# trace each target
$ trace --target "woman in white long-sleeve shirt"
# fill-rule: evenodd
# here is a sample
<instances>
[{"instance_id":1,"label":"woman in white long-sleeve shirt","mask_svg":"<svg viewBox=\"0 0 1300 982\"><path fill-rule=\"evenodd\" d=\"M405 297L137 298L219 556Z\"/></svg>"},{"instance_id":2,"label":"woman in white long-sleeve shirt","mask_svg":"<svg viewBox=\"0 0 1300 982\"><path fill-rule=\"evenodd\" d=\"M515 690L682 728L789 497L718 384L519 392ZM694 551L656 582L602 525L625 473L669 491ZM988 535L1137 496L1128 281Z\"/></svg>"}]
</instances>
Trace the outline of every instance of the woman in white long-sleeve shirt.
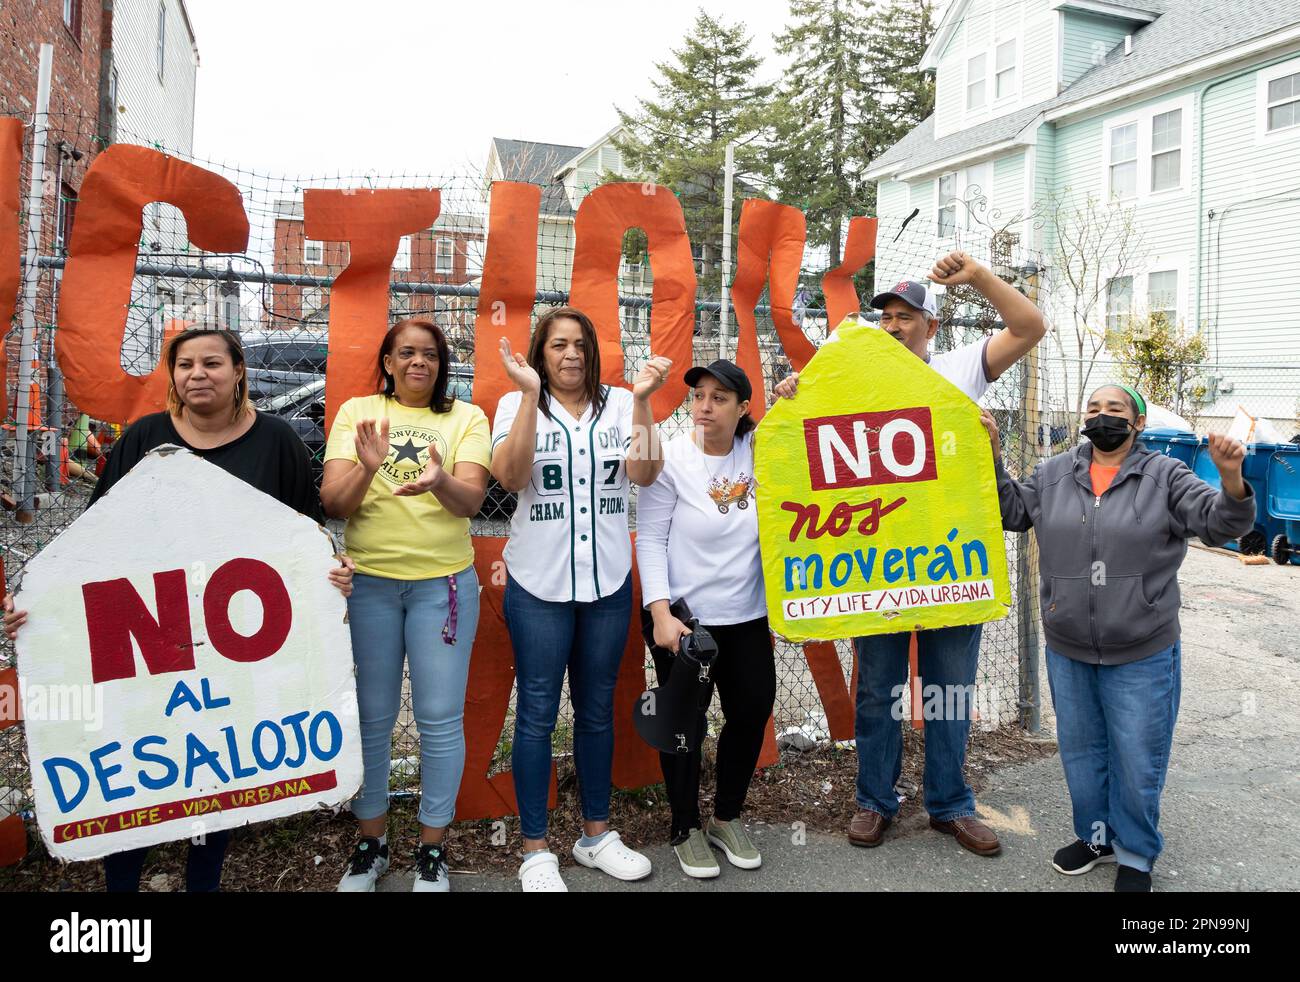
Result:
<instances>
[{"instance_id":1,"label":"woman in white long-sleeve shirt","mask_svg":"<svg viewBox=\"0 0 1300 982\"><path fill-rule=\"evenodd\" d=\"M766 610L753 482L753 419L747 414L753 388L737 365L723 360L687 371L685 379L692 389L693 432L664 444L664 468L656 482L640 491L637 515L637 556L644 605L643 618L653 622L653 655L660 686L666 682L686 626L670 613L670 603L685 599L692 613L714 638L719 649L710 675L720 698L725 721L717 746L717 789L714 812L705 831L699 813L700 740L706 729L706 710L699 711L693 754L660 754L672 815L672 842L683 871L694 877L716 877L721 870L708 844L717 845L735 867L757 868L762 860L739 819L775 699L775 663Z\"/></svg>"}]
</instances>

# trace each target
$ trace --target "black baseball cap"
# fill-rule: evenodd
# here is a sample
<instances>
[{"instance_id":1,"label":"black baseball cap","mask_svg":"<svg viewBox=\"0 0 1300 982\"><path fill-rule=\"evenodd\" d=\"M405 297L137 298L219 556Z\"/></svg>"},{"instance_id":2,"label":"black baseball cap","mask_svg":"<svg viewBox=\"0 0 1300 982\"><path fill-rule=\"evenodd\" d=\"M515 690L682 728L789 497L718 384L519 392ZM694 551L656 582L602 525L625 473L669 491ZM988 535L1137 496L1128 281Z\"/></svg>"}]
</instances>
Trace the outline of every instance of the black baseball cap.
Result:
<instances>
[{"instance_id":1,"label":"black baseball cap","mask_svg":"<svg viewBox=\"0 0 1300 982\"><path fill-rule=\"evenodd\" d=\"M916 309L922 311L930 318L938 318L938 304L934 295L922 282L903 280L890 290L882 292L873 297L871 304L873 308L882 309L887 301L893 297L900 299Z\"/></svg>"},{"instance_id":2,"label":"black baseball cap","mask_svg":"<svg viewBox=\"0 0 1300 982\"><path fill-rule=\"evenodd\" d=\"M745 373L731 361L719 359L706 366L697 366L690 369L685 373L684 380L690 387L696 387L704 375L710 375L725 387L737 393L741 401L749 400L752 395L752 387Z\"/></svg>"}]
</instances>

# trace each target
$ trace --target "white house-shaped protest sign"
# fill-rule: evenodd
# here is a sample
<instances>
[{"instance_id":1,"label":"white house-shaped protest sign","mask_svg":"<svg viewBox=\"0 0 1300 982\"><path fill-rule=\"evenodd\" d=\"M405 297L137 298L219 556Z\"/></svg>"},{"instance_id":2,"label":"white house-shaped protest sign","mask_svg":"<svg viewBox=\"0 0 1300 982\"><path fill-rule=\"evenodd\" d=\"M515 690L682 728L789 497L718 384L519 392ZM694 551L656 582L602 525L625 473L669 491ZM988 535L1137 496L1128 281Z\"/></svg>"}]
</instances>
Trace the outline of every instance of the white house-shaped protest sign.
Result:
<instances>
[{"instance_id":1,"label":"white house-shaped protest sign","mask_svg":"<svg viewBox=\"0 0 1300 982\"><path fill-rule=\"evenodd\" d=\"M30 613L16 644L38 824L51 854L66 859L87 859L341 803L357 792L362 774L354 672L344 598L327 578L335 560L330 538L318 524L190 452L171 447L156 449L27 565L15 604Z\"/></svg>"}]
</instances>

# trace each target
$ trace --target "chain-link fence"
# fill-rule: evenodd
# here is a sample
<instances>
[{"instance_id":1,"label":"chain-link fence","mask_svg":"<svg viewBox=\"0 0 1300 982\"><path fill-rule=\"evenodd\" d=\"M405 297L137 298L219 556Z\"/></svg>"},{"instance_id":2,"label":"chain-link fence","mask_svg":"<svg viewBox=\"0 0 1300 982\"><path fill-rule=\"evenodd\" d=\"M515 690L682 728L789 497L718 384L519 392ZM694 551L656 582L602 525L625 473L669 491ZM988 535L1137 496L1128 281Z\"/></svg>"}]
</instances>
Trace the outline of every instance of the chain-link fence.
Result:
<instances>
[{"instance_id":1,"label":"chain-link fence","mask_svg":"<svg viewBox=\"0 0 1300 982\"><path fill-rule=\"evenodd\" d=\"M307 188L424 187L441 189L441 212L430 228L402 239L390 278L390 322L418 313L441 325L453 350L452 391L469 400L475 371L474 327L487 238L488 195L494 179L542 184L534 313L566 301L576 242L574 217L586 193L618 173L602 150L597 164L576 160L570 148L496 140L480 167L448 175L275 177L201 159L193 162L232 181L241 192L250 224L249 245L241 254L208 254L191 246L181 211L162 202L146 205L121 355L124 370L145 375L157 364L166 333L185 323L229 327L244 338L251 393L262 411L286 417L311 450L319 472L324 448L324 390L332 283L349 264L347 243L310 240L304 233L303 192ZM0 475L0 547L10 584L28 560L81 513L123 421L89 419L65 399L53 348L66 247L75 226L79 183L100 147L92 118L51 115L46 143L46 197L35 229L31 202L22 215L26 283L8 340L10 374ZM982 727L1037 723L1039 640L1031 538L1011 534L1006 539L1014 603L1009 617L985 626L976 704ZM1068 402L1053 395L1054 361L1045 343L1041 351L1001 377L981 401L997 416L1010 469L1019 474L1057 447ZM643 237L628 233L617 275L625 377L631 380L650 354L649 324L653 277ZM867 296L874 283L924 277L937 257L934 236L907 216L881 216L875 264L858 276L859 295ZM723 248L687 222L698 274L693 361L704 364L735 346L723 343L720 287L735 271L722 263ZM829 730L810 667L798 646L778 642L778 691L775 718L778 734L794 726L822 736ZM1041 258L1026 251L1012 232L963 229L959 244L1041 303L1045 286ZM995 311L969 288L955 288L943 297L937 349L971 342L1000 327ZM795 307L796 320L816 345L829 334L820 276L831 264L825 249L807 247ZM20 726L0 731L0 806L30 808L31 793ZM418 789L418 738L407 692L394 736L394 791ZM764 297L756 312L766 392L790 370ZM515 499L494 484L473 529L477 535L506 535ZM571 715L566 697L554 744L562 759L570 752ZM34 128L28 120L21 184L24 196L31 186ZM687 430L690 420L684 405L660 428L667 438ZM513 715L507 717L493 771L507 768ZM852 653L847 641L836 646L846 687L852 671ZM1248 376L1224 373L1225 380L1244 388ZM12 664L12 650L3 642L0 665Z\"/></svg>"},{"instance_id":2,"label":"chain-link fence","mask_svg":"<svg viewBox=\"0 0 1300 982\"><path fill-rule=\"evenodd\" d=\"M487 195L492 178L543 184L537 255L539 281L534 313L566 300L575 244L574 215L584 196L610 174L568 165L563 148L496 140L483 168L450 175L271 177L208 161L193 161L233 181L242 193L250 224L249 247L239 255L207 254L191 246L181 211L162 202L146 205L121 357L126 372L145 374L157 364L166 332L186 323L217 325L239 331L245 344L252 395L262 410L288 418L321 466L324 444L324 379L332 282L349 263L347 243L313 241L304 234L302 191L314 187L435 187L441 190L441 213L431 228L402 240L391 276L390 321L420 313L443 327L453 351L452 387L457 397L470 398L475 363L474 322L486 243ZM75 227L78 179L99 148L92 119L50 116L46 182L58 186L40 215L39 248L24 255L24 270L37 270L9 337L11 376L2 476L6 510L0 518L5 569L12 583L27 561L81 513L122 421L88 419L65 400L53 348L66 246ZM1021 652L1032 636L1033 604L1020 603L1026 572L1023 536L1008 538L1016 605L1010 618L986 626L976 708L985 727L1015 721L1036 690L1026 687ZM618 273L625 376L632 379L648 356L652 268L635 232L628 235ZM827 726L811 671L799 647L779 642L776 726L826 732ZM689 227L699 280L693 360L705 364L722 350L719 295L723 276L721 243L708 242ZM795 313L809 338L819 344L828 333L819 277L829 264L825 250L807 248ZM939 347L964 343L997 326L976 296L946 300ZM937 257L922 235L894 235L883 220L878 261L921 277ZM1010 454L1017 454L1026 379L1018 369L1001 378L985 400L1000 415ZM418 789L418 741L408 691L394 736L394 790ZM25 808L31 801L20 726L0 733L0 785ZM789 371L764 297L756 311L766 391ZM473 529L479 535L505 535L515 500L494 484ZM569 752L570 710L566 697L554 747L562 758ZM667 438L687 430L690 418L684 406L660 428ZM79 150L77 183L52 170ZM30 187L32 128L29 124L21 181L24 192ZM509 716L493 769L508 768ZM843 641L837 645L846 685L852 670L852 649ZM869 269L858 286L871 289Z\"/></svg>"}]
</instances>

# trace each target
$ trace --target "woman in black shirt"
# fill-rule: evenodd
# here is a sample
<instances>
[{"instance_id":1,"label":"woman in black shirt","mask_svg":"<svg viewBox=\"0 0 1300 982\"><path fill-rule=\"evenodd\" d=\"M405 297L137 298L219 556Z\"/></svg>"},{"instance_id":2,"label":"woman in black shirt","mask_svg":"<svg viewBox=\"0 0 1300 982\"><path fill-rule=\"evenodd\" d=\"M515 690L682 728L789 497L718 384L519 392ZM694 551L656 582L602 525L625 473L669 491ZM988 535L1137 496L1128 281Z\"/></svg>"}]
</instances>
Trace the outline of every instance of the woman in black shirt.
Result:
<instances>
[{"instance_id":1,"label":"woman in black shirt","mask_svg":"<svg viewBox=\"0 0 1300 982\"><path fill-rule=\"evenodd\" d=\"M199 328L181 332L168 346L165 353L169 380L166 411L140 417L114 445L88 505L92 506L152 450L166 443L184 447L286 505L322 523L325 519L313 480L308 450L288 423L278 417L258 412L249 401L245 361L238 337L230 331ZM187 889L193 892L217 891L229 833L225 830L207 834L202 844L192 844L187 863ZM110 892L136 892L148 848L140 848L104 857L107 888ZM329 572L330 581L346 596L351 592L353 561L340 555L340 565ZM4 596L4 623L6 634L14 641L27 613L14 610L11 595Z\"/></svg>"}]
</instances>

